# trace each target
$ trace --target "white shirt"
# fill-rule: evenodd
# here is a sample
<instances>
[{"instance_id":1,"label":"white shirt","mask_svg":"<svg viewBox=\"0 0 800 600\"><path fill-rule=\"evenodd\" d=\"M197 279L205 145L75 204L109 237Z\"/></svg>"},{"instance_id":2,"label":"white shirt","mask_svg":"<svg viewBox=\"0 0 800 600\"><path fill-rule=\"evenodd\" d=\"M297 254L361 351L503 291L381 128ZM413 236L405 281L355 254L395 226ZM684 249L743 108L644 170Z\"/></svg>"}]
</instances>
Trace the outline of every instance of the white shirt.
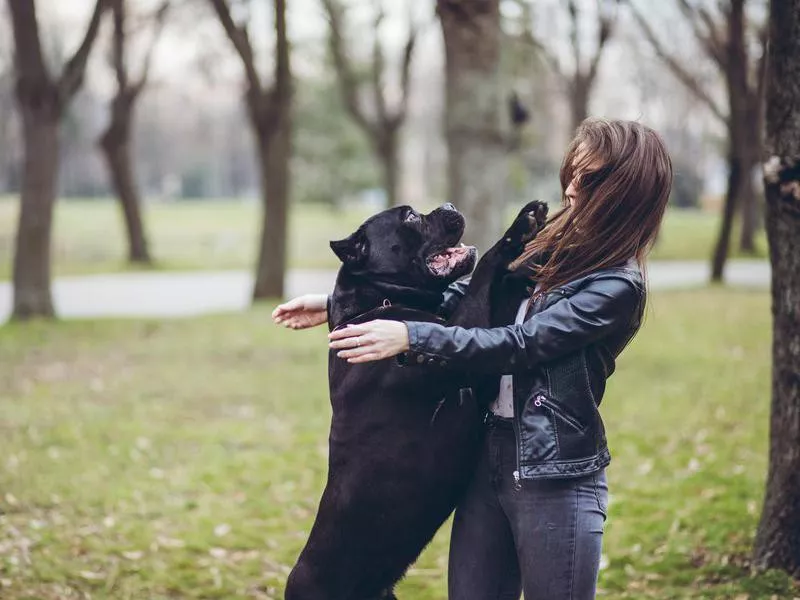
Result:
<instances>
[{"instance_id":1,"label":"white shirt","mask_svg":"<svg viewBox=\"0 0 800 600\"><path fill-rule=\"evenodd\" d=\"M500 417L509 418L514 416L513 399L513 378L510 374L501 376L499 394L490 407L491 412ZM530 298L526 296L521 302L518 309L514 323L521 324L524 322ZM539 286L536 287L538 292Z\"/></svg>"}]
</instances>

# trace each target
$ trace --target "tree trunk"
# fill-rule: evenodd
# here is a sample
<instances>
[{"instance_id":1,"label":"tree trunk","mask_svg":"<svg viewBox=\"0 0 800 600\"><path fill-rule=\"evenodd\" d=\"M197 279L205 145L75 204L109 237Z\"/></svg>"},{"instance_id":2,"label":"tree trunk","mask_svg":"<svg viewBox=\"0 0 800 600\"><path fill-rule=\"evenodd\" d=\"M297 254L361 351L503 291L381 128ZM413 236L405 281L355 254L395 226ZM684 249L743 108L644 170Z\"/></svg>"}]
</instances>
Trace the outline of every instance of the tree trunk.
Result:
<instances>
[{"instance_id":1,"label":"tree trunk","mask_svg":"<svg viewBox=\"0 0 800 600\"><path fill-rule=\"evenodd\" d=\"M741 184L743 176L741 162L732 150L728 160L729 170L726 194L724 201L722 218L715 248L712 259L712 269L711 278L712 282L719 282L723 280L725 264L728 258L734 217L736 213L737 201L740 194Z\"/></svg>"},{"instance_id":2,"label":"tree trunk","mask_svg":"<svg viewBox=\"0 0 800 600\"><path fill-rule=\"evenodd\" d=\"M502 232L502 215L505 201L508 161L504 140L504 118L506 105L500 83L500 29L499 0L438 0L437 7L444 36L446 60L446 97L445 134L448 151L449 200L463 212L467 221L466 240L484 250L490 248Z\"/></svg>"},{"instance_id":3,"label":"tree trunk","mask_svg":"<svg viewBox=\"0 0 800 600\"><path fill-rule=\"evenodd\" d=\"M254 300L269 298L282 298L284 293L284 278L287 260L288 195L289 190L291 139L290 115L286 112L276 130L264 132L264 128L253 127L258 137L257 141L263 205L262 227L253 296Z\"/></svg>"},{"instance_id":4,"label":"tree trunk","mask_svg":"<svg viewBox=\"0 0 800 600\"><path fill-rule=\"evenodd\" d=\"M752 150L747 150L745 159L742 164L742 178L740 190L740 200L738 204L740 208L742 217L742 226L739 244L741 252L753 254L756 250L755 238L759 227L759 206L758 197L754 183L754 172L758 162L757 157L753 155Z\"/></svg>"},{"instance_id":5,"label":"tree trunk","mask_svg":"<svg viewBox=\"0 0 800 600\"><path fill-rule=\"evenodd\" d=\"M397 131L385 133L385 138L379 145L377 154L381 162L384 189L386 194L388 207L393 207L398 206L400 202L399 198L398 187L400 179L400 173L399 156L397 146Z\"/></svg>"},{"instance_id":6,"label":"tree trunk","mask_svg":"<svg viewBox=\"0 0 800 600\"><path fill-rule=\"evenodd\" d=\"M51 227L56 192L59 157L59 114L56 107L44 105L38 110L34 107L21 104L24 142L24 165L13 272L14 296L13 319L25 319L36 317L54 317L50 285Z\"/></svg>"},{"instance_id":7,"label":"tree trunk","mask_svg":"<svg viewBox=\"0 0 800 600\"><path fill-rule=\"evenodd\" d=\"M760 567L783 569L795 577L800 577L800 376L800 0L772 1L770 13L770 46L766 82L767 130L766 150L769 157L764 166L764 180L766 188L766 222L772 272L773 343L772 351L772 405L771 409L769 465L764 506L755 541L754 563Z\"/></svg>"},{"instance_id":8,"label":"tree trunk","mask_svg":"<svg viewBox=\"0 0 800 600\"><path fill-rule=\"evenodd\" d=\"M727 40L725 48L727 65L725 77L729 106L729 113L727 121L729 152L729 169L728 184L719 234L712 259L712 268L711 281L716 282L722 281L725 267L729 253L733 220L737 209L741 204L742 192L746 184L744 180L751 176L751 172L745 172L749 165L747 144L748 94L747 76L748 64L744 38L745 21L744 8L744 0L731 0L727 21ZM752 182L748 187L752 190Z\"/></svg>"},{"instance_id":9,"label":"tree trunk","mask_svg":"<svg viewBox=\"0 0 800 600\"><path fill-rule=\"evenodd\" d=\"M111 177L111 181L122 208L128 241L128 262L148 265L152 263L141 214L141 202L132 168L130 132L133 113L133 99L126 101L125 95L120 95L114 100L110 125L102 137L100 143Z\"/></svg>"},{"instance_id":10,"label":"tree trunk","mask_svg":"<svg viewBox=\"0 0 800 600\"><path fill-rule=\"evenodd\" d=\"M588 105L591 88L589 83L577 74L571 88L570 103L572 128L570 136L574 135L578 127L588 116Z\"/></svg>"}]
</instances>

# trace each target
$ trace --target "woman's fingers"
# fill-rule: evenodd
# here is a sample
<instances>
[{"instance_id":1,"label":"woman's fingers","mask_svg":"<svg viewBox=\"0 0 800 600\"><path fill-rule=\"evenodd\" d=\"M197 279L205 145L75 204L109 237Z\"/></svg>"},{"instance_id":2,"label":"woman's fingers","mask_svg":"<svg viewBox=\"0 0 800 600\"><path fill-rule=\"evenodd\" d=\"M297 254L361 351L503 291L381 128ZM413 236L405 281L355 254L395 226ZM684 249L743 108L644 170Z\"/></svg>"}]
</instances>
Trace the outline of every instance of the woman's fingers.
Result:
<instances>
[{"instance_id":1,"label":"woman's fingers","mask_svg":"<svg viewBox=\"0 0 800 600\"><path fill-rule=\"evenodd\" d=\"M285 303L281 304L276 307L272 313L273 319L277 318L281 316L298 310L302 310L304 306L302 298L296 298Z\"/></svg>"},{"instance_id":2,"label":"woman's fingers","mask_svg":"<svg viewBox=\"0 0 800 600\"><path fill-rule=\"evenodd\" d=\"M334 350L345 349L360 347L364 347L372 343L370 339L365 336L357 336L349 337L329 342L329 348Z\"/></svg>"},{"instance_id":3,"label":"woman's fingers","mask_svg":"<svg viewBox=\"0 0 800 600\"><path fill-rule=\"evenodd\" d=\"M368 362L380 360L386 357L376 353L368 353L354 358L348 359L348 363L355 364Z\"/></svg>"},{"instance_id":4,"label":"woman's fingers","mask_svg":"<svg viewBox=\"0 0 800 600\"><path fill-rule=\"evenodd\" d=\"M340 340L359 336L371 332L370 323L365 324L351 325L331 332L328 336L330 340Z\"/></svg>"}]
</instances>

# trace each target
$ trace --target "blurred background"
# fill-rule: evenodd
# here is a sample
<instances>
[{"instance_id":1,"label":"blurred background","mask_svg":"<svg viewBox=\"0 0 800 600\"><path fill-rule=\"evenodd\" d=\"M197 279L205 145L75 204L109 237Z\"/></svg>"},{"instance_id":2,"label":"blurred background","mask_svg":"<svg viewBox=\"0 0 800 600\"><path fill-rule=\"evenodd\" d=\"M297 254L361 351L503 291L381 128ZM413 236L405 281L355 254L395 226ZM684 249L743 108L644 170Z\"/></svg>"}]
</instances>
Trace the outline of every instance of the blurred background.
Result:
<instances>
[{"instance_id":1,"label":"blurred background","mask_svg":"<svg viewBox=\"0 0 800 600\"><path fill-rule=\"evenodd\" d=\"M647 324L612 380L605 409L617 468L610 471L612 500L600 592L610 598L789 598L800 593L787 575L751 573L749 558L765 474L769 393L769 268L762 181L764 55L768 9L766 0L404 0L7 0L0 11L0 321L10 320L0 333L0 598L277 598L309 528L325 478L328 418L324 331L289 333L270 325L269 312L280 297L331 290L338 264L327 243L350 234L366 217L390 205L410 204L422 211L451 200L468 218L467 239L485 250L528 199L560 203L560 159L578 123L590 116L639 120L663 134L676 169L670 208L649 265L653 292ZM447 526L399 588L404 598L445 598Z\"/></svg>"}]
</instances>

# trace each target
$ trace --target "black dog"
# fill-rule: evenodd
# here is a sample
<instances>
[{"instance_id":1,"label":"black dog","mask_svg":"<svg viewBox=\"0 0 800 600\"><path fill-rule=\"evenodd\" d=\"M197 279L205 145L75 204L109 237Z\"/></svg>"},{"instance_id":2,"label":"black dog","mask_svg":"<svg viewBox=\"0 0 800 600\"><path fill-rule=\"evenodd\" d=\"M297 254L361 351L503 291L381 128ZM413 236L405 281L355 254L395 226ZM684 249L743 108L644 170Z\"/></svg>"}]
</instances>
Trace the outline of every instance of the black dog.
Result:
<instances>
[{"instance_id":1,"label":"black dog","mask_svg":"<svg viewBox=\"0 0 800 600\"><path fill-rule=\"evenodd\" d=\"M286 600L374 600L394 597L393 588L453 510L471 475L480 445L484 407L478 405L464 375L420 366L400 366L395 359L352 365L330 353L329 380L332 408L328 480L309 539L287 581ZM464 218L449 203L423 216L409 207L390 208L369 219L348 239L330 244L343 263L329 307L329 328L376 319L439 321L435 314L446 286L473 269L476 249L458 244L464 230ZM493 283L543 225L547 206L539 202L526 205L502 240L483 257L475 271L467 293L449 323L467 326L490 326L489 304Z\"/></svg>"}]
</instances>

